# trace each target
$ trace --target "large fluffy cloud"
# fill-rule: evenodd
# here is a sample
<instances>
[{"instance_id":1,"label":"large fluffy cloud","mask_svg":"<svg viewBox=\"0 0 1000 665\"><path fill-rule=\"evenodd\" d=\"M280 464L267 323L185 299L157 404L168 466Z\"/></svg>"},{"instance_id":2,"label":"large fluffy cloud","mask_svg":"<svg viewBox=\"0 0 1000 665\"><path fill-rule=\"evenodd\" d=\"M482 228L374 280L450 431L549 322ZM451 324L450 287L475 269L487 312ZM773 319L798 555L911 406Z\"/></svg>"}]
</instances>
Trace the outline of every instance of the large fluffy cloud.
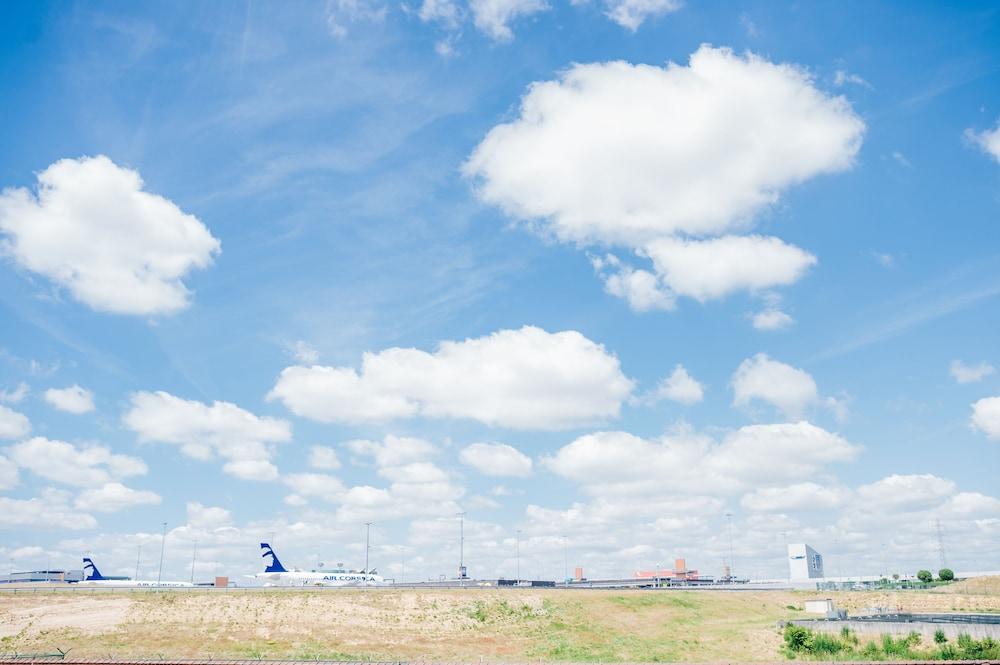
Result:
<instances>
[{"instance_id":1,"label":"large fluffy cloud","mask_svg":"<svg viewBox=\"0 0 1000 665\"><path fill-rule=\"evenodd\" d=\"M25 436L31 429L30 421L26 416L5 406L0 405L0 439L16 439Z\"/></svg>"},{"instance_id":2,"label":"large fluffy cloud","mask_svg":"<svg viewBox=\"0 0 1000 665\"><path fill-rule=\"evenodd\" d=\"M489 443L474 443L464 448L460 453L460 460L465 464L488 476L503 476L526 477L532 473L532 459L510 445Z\"/></svg>"},{"instance_id":3,"label":"large fluffy cloud","mask_svg":"<svg viewBox=\"0 0 1000 665\"><path fill-rule=\"evenodd\" d=\"M162 391L136 393L131 398L131 408L123 418L124 424L138 435L140 440L178 445L184 455L201 460L209 460L217 456L225 461L223 468L227 473L241 478L255 480L275 480L278 476L277 469L271 461L274 445L291 441L291 426L286 420L258 416L231 403L216 401L210 405L192 400L186 400Z\"/></svg>"},{"instance_id":4,"label":"large fluffy cloud","mask_svg":"<svg viewBox=\"0 0 1000 665\"><path fill-rule=\"evenodd\" d=\"M187 306L189 293L182 280L192 269L208 267L221 244L196 217L185 213L165 197L143 191L143 181L136 171L118 166L105 156L58 160L37 175L37 193L23 188L4 190L0 196L0 234L5 238L0 248L24 268L45 276L67 289L74 298L97 310L121 314L148 315L173 313Z\"/></svg>"},{"instance_id":5,"label":"large fluffy cloud","mask_svg":"<svg viewBox=\"0 0 1000 665\"><path fill-rule=\"evenodd\" d=\"M105 446L95 445L77 446L67 442L39 437L17 443L7 448L7 455L20 467L49 480L77 487L97 487L126 477L147 474L147 465L139 458L115 453Z\"/></svg>"},{"instance_id":6,"label":"large fluffy cloud","mask_svg":"<svg viewBox=\"0 0 1000 665\"><path fill-rule=\"evenodd\" d=\"M621 431L601 432L582 436L559 450L545 461L545 465L558 474L581 483L588 493L601 496L616 495L628 496L663 493L731 493L762 486L780 486L813 476L830 463L851 461L860 449L838 435L806 422L745 426L716 441L707 436L684 431L654 439L646 439Z\"/></svg>"},{"instance_id":7,"label":"large fluffy cloud","mask_svg":"<svg viewBox=\"0 0 1000 665\"><path fill-rule=\"evenodd\" d=\"M621 371L618 360L600 345L573 331L553 333L527 326L517 330L503 330L481 338L443 342L433 353L411 348L393 348L363 355L360 371L350 367L295 366L284 369L268 397L279 400L298 415L325 422L363 423L418 416L433 418L469 418L489 425L526 429L560 429L617 417L622 401L631 393L633 384Z\"/></svg>"},{"instance_id":8,"label":"large fluffy cloud","mask_svg":"<svg viewBox=\"0 0 1000 665\"><path fill-rule=\"evenodd\" d=\"M42 491L39 496L28 499L17 499L6 497L0 497L0 528L23 530L32 529L67 530L79 530L92 529L97 526L97 521L92 515L70 505L70 492L48 488Z\"/></svg>"},{"instance_id":9,"label":"large fluffy cloud","mask_svg":"<svg viewBox=\"0 0 1000 665\"><path fill-rule=\"evenodd\" d=\"M651 301L648 295L663 289L702 300L716 298L738 289L756 290L796 281L816 260L811 254L774 238L730 235L749 227L757 213L776 202L783 190L812 177L849 168L861 144L864 125L843 97L832 97L817 89L808 73L794 66L772 63L752 54L741 55L704 45L691 56L688 67L671 63L664 67L616 62L573 65L558 80L533 83L524 97L516 120L494 127L469 157L464 172L477 180L479 197L560 240L587 245L621 245L651 258L661 284L638 284L630 271L631 284L623 284L616 271L608 288L635 295L638 285L648 297L637 302L670 302L663 294Z\"/></svg>"},{"instance_id":10,"label":"large fluffy cloud","mask_svg":"<svg viewBox=\"0 0 1000 665\"><path fill-rule=\"evenodd\" d=\"M60 389L51 388L45 391L44 398L51 405L60 410L75 414L82 414L94 410L93 393L75 384L66 388Z\"/></svg>"},{"instance_id":11,"label":"large fluffy cloud","mask_svg":"<svg viewBox=\"0 0 1000 665\"><path fill-rule=\"evenodd\" d=\"M984 398L977 401L972 405L973 414L971 420L972 426L986 434L990 439L1000 439L1000 396Z\"/></svg>"},{"instance_id":12,"label":"large fluffy cloud","mask_svg":"<svg viewBox=\"0 0 1000 665\"><path fill-rule=\"evenodd\" d=\"M335 476L319 473L299 473L286 475L281 479L295 492L286 498L286 504L303 506L312 498L339 505L334 516L341 523L356 523L368 520L389 520L415 516L435 516L452 515L460 509L456 501L464 495L464 489L453 481L449 473L431 461L438 453L438 448L426 440L388 435L382 441L362 440L349 441L344 445L363 462L373 463L378 476L389 481L387 488L368 485L347 486Z\"/></svg>"},{"instance_id":13,"label":"large fluffy cloud","mask_svg":"<svg viewBox=\"0 0 1000 665\"><path fill-rule=\"evenodd\" d=\"M101 512L116 512L132 507L144 505L157 505L161 503L161 497L154 492L146 490L138 490L127 487L120 483L112 482L97 487L85 490L78 495L74 504L77 509Z\"/></svg>"}]
</instances>

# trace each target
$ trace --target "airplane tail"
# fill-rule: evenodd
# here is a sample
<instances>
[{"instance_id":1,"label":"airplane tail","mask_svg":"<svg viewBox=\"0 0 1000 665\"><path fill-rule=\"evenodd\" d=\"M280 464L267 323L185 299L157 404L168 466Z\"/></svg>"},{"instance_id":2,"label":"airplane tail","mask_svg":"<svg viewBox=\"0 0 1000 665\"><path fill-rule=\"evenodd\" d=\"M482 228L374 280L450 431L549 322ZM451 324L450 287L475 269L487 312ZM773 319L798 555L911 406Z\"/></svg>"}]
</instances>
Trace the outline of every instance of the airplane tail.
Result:
<instances>
[{"instance_id":1,"label":"airplane tail","mask_svg":"<svg viewBox=\"0 0 1000 665\"><path fill-rule=\"evenodd\" d=\"M91 581L104 580L104 577L97 568L92 559L88 557L83 557L83 572L84 574L83 579L86 581Z\"/></svg>"},{"instance_id":2,"label":"airplane tail","mask_svg":"<svg viewBox=\"0 0 1000 665\"><path fill-rule=\"evenodd\" d=\"M260 546L263 551L262 558L272 557L265 569L264 573L278 573L287 572L269 544L265 543L261 543Z\"/></svg>"}]
</instances>

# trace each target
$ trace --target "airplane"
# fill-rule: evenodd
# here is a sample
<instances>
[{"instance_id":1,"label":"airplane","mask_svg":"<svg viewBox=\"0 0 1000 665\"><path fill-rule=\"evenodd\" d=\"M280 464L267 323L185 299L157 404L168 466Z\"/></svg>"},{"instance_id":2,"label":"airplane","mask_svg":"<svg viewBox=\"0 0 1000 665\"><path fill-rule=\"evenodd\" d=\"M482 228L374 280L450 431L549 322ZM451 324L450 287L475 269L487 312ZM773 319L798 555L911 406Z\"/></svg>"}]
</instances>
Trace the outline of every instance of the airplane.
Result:
<instances>
[{"instance_id":1,"label":"airplane","mask_svg":"<svg viewBox=\"0 0 1000 665\"><path fill-rule=\"evenodd\" d=\"M90 557L83 557L83 563L84 578L76 584L91 586L145 587L162 587L166 588L193 587L191 582L122 579L110 579L103 576Z\"/></svg>"},{"instance_id":2,"label":"airplane","mask_svg":"<svg viewBox=\"0 0 1000 665\"><path fill-rule=\"evenodd\" d=\"M348 570L340 568L331 570L315 570L305 571L297 569L288 570L283 566L271 547L268 543L261 543L262 558L271 558L263 573L256 574L251 577L267 586L363 586L383 584L385 579L374 570Z\"/></svg>"}]
</instances>

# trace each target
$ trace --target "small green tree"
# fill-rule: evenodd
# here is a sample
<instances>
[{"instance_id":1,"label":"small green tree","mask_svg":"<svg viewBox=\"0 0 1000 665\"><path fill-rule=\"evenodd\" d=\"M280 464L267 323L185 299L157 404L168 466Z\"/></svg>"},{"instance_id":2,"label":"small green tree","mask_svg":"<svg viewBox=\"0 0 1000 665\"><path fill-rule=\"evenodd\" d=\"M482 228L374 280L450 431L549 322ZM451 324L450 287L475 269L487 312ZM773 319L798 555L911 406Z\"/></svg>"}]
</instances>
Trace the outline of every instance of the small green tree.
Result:
<instances>
[{"instance_id":1,"label":"small green tree","mask_svg":"<svg viewBox=\"0 0 1000 665\"><path fill-rule=\"evenodd\" d=\"M954 580L954 572L950 569L944 568L939 571L938 576L941 581L950 581Z\"/></svg>"},{"instance_id":2,"label":"small green tree","mask_svg":"<svg viewBox=\"0 0 1000 665\"><path fill-rule=\"evenodd\" d=\"M933 579L933 574L928 570L924 569L917 572L917 579L924 583L930 583Z\"/></svg>"}]
</instances>

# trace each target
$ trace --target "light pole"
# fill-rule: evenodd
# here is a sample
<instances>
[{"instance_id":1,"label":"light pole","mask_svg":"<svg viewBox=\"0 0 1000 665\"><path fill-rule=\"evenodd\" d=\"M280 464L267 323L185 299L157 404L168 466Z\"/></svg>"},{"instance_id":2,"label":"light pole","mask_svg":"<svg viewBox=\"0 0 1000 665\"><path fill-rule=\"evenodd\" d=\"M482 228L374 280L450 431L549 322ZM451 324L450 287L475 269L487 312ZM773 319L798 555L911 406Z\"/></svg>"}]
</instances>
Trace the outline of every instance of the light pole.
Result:
<instances>
[{"instance_id":1,"label":"light pole","mask_svg":"<svg viewBox=\"0 0 1000 665\"><path fill-rule=\"evenodd\" d=\"M564 551L564 583L567 587L569 583L568 568L568 539L566 535L563 535Z\"/></svg>"},{"instance_id":2,"label":"light pole","mask_svg":"<svg viewBox=\"0 0 1000 665\"><path fill-rule=\"evenodd\" d=\"M733 545L732 524L732 513L728 512L725 515L727 519L728 526L730 555L729 560L729 564L730 568L729 572L730 576L730 584L735 581Z\"/></svg>"},{"instance_id":3,"label":"light pole","mask_svg":"<svg viewBox=\"0 0 1000 665\"><path fill-rule=\"evenodd\" d=\"M137 551L137 559L136 564L135 575L133 579L138 580L139 578L139 573L141 554L142 546L140 542Z\"/></svg>"},{"instance_id":4,"label":"light pole","mask_svg":"<svg viewBox=\"0 0 1000 665\"><path fill-rule=\"evenodd\" d=\"M464 580L466 577L466 570L464 564L464 520L465 512L459 512L457 515L460 521L460 563L458 573L459 580Z\"/></svg>"},{"instance_id":5,"label":"light pole","mask_svg":"<svg viewBox=\"0 0 1000 665\"><path fill-rule=\"evenodd\" d=\"M159 587L161 583L162 575L162 569L164 553L167 522L162 523L163 530L162 530L160 558L158 571L157 582L157 586Z\"/></svg>"},{"instance_id":6,"label":"light pole","mask_svg":"<svg viewBox=\"0 0 1000 665\"><path fill-rule=\"evenodd\" d=\"M518 585L520 582L520 577L519 554L519 544L521 531L519 528L516 532L516 581Z\"/></svg>"},{"instance_id":7,"label":"light pole","mask_svg":"<svg viewBox=\"0 0 1000 665\"><path fill-rule=\"evenodd\" d=\"M367 585L367 577L369 569L369 560L370 538L370 528L373 523L371 522L365 522L366 530L365 560L365 568L364 572L366 576L365 579L366 587Z\"/></svg>"},{"instance_id":8,"label":"light pole","mask_svg":"<svg viewBox=\"0 0 1000 665\"><path fill-rule=\"evenodd\" d=\"M190 580L193 586L194 580L195 566L197 551L197 540L194 541L193 552L191 570L191 576Z\"/></svg>"}]
</instances>

